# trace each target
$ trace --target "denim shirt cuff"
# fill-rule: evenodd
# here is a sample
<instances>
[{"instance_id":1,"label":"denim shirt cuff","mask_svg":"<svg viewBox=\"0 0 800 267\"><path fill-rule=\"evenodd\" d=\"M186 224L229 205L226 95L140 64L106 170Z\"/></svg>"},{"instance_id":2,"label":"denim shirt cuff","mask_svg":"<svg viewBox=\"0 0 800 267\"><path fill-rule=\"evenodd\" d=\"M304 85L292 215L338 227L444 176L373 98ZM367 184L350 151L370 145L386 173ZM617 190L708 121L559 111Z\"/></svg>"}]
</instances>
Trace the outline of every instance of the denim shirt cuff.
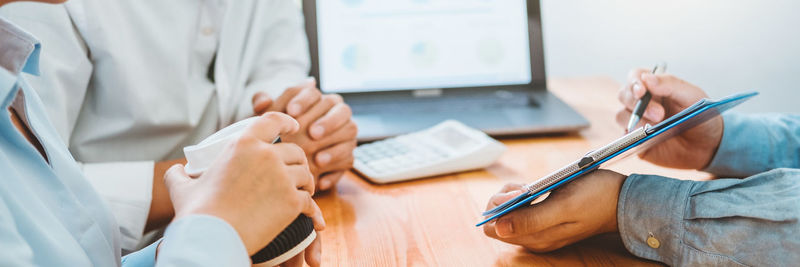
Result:
<instances>
[{"instance_id":1,"label":"denim shirt cuff","mask_svg":"<svg viewBox=\"0 0 800 267\"><path fill-rule=\"evenodd\" d=\"M693 182L652 175L647 175L631 174L624 183L619 196L617 211L618 228L624 244L627 249L636 256L669 264L681 256L682 237L685 231L682 223Z\"/></svg>"},{"instance_id":2,"label":"denim shirt cuff","mask_svg":"<svg viewBox=\"0 0 800 267\"><path fill-rule=\"evenodd\" d=\"M764 135L759 132L759 125L751 122L746 115L731 113L727 113L723 115L724 127L722 139L713 159L703 171L708 172L723 177L745 177L760 172L760 166L765 165L761 161L770 156L766 155L752 155L753 153L757 154L762 150L753 148L763 142ZM742 154L745 151L750 154Z\"/></svg>"}]
</instances>

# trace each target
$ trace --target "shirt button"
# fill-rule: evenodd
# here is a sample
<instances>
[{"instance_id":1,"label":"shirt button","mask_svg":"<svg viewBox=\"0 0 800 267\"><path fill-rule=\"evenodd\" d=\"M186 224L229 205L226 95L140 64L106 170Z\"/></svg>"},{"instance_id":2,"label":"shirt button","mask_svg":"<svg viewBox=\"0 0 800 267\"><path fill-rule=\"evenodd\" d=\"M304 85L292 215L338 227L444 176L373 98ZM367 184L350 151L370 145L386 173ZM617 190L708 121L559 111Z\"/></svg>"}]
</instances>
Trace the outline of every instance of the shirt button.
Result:
<instances>
[{"instance_id":1,"label":"shirt button","mask_svg":"<svg viewBox=\"0 0 800 267\"><path fill-rule=\"evenodd\" d=\"M202 30L202 33L207 36L211 35L215 33L215 29L213 27L209 26L208 27L204 27Z\"/></svg>"},{"instance_id":2,"label":"shirt button","mask_svg":"<svg viewBox=\"0 0 800 267\"><path fill-rule=\"evenodd\" d=\"M652 233L650 233L650 235L647 239L646 241L648 245L648 246L655 249L660 247L660 241L654 237Z\"/></svg>"}]
</instances>

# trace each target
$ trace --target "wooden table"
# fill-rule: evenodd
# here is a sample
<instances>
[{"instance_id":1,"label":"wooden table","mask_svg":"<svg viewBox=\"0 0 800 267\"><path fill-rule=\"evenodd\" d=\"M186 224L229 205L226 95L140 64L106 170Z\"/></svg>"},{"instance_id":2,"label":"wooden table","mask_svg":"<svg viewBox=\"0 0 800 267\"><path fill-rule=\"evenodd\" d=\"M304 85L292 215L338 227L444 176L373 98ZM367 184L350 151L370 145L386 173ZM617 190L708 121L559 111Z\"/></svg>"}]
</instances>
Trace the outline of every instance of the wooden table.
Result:
<instances>
[{"instance_id":1,"label":"wooden table","mask_svg":"<svg viewBox=\"0 0 800 267\"><path fill-rule=\"evenodd\" d=\"M497 163L484 170L462 173L387 185L374 185L356 174L348 173L337 186L335 190L316 197L327 223L327 230L320 232L323 244L322 261L324 266L529 266L552 265L565 266L588 265L658 265L656 263L639 259L627 252L617 234L601 235L547 254L533 254L517 246L503 243L485 236L481 228L473 226L480 220L489 198L508 182L528 182L563 166L589 150L600 146L619 137L624 131L614 122L615 114L621 107L616 98L619 84L606 76L588 78L551 80L549 86L554 93L577 110L590 121L592 127L574 134L507 139L500 140L508 146L508 150ZM614 164L610 169L627 174L632 172L657 174L681 178L703 178L709 176L705 173L667 169L648 164L634 156Z\"/></svg>"}]
</instances>

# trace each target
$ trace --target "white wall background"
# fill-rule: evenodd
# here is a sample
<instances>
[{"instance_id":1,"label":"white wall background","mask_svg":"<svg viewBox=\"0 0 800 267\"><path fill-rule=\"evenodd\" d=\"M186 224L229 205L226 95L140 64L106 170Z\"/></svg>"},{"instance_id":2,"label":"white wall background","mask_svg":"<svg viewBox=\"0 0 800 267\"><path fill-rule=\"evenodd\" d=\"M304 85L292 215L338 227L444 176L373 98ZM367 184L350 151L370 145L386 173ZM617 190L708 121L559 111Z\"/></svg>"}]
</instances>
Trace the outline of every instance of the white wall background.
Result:
<instances>
[{"instance_id":1,"label":"white wall background","mask_svg":"<svg viewBox=\"0 0 800 267\"><path fill-rule=\"evenodd\" d=\"M794 0L669 0L663 1L641 0L542 0L542 6L546 64L549 77L571 77L591 75L608 75L621 82L625 81L628 70L636 66L650 68L658 61L668 62L668 71L698 85L715 98L746 90L757 90L763 94L736 109L749 112L800 112L800 25L800 1Z\"/></svg>"}]
</instances>

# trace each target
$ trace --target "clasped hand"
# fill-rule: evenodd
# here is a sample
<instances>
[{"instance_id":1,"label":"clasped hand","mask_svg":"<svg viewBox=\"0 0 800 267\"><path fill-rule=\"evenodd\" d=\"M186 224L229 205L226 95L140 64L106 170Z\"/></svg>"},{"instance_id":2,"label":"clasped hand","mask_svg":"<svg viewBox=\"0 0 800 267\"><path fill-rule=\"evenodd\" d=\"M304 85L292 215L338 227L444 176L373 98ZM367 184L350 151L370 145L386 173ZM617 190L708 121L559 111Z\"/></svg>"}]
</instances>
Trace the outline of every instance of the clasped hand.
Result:
<instances>
[{"instance_id":1,"label":"clasped hand","mask_svg":"<svg viewBox=\"0 0 800 267\"><path fill-rule=\"evenodd\" d=\"M344 103L341 96L334 94L322 94L316 87L316 82L312 79L305 83L288 89L279 97L275 100L265 93L257 93L253 98L254 114L260 114L270 111L283 112L295 118L300 124L300 129L297 133L281 136L284 141L296 144L303 148L309 161L309 165L312 173L317 180L318 190L328 190L352 167L354 159L353 154L356 145L357 125L351 120L352 112L349 106Z\"/></svg>"}]
</instances>

